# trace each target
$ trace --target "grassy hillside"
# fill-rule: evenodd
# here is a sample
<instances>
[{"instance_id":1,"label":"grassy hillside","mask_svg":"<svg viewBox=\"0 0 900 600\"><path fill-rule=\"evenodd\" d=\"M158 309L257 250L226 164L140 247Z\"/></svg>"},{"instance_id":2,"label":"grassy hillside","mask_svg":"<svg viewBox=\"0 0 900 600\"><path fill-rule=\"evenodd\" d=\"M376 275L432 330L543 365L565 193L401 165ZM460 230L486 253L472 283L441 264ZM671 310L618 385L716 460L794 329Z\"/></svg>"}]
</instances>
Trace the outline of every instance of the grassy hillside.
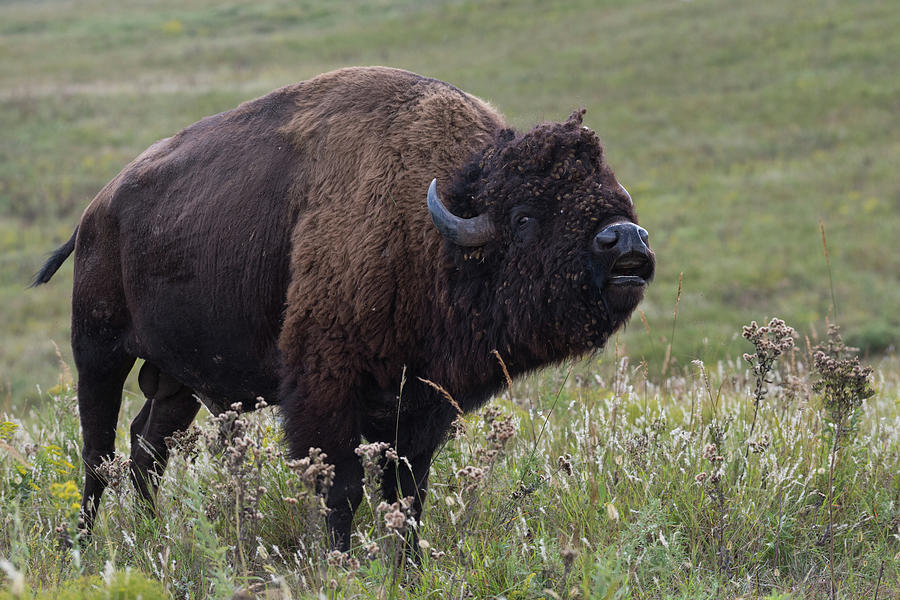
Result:
<instances>
[{"instance_id":1,"label":"grassy hillside","mask_svg":"<svg viewBox=\"0 0 900 600\"><path fill-rule=\"evenodd\" d=\"M197 120L277 87L339 66L386 63L441 78L494 102L520 128L542 119L563 119L574 107L588 107L587 122L605 138L610 161L634 197L659 259L658 276L643 307L647 325L637 319L618 342L660 375L669 344L676 365L735 353L734 324L778 314L807 332L836 316L848 338L872 353L890 349L900 338L900 254L896 250L900 185L895 169L900 160L900 13L888 1L728 3L720 0L538 3L434 1L281 2L269 0L243 6L210 1L137 3L128 6L106 0L73 3L52 1L0 4L0 315L0 380L15 403L56 380L55 339L66 357L71 261L48 287L27 292L23 288L48 251L67 238L83 207L108 179L149 144ZM827 232L834 297L823 250L820 221ZM674 328L675 300L681 273L682 289Z\"/></svg>"}]
</instances>

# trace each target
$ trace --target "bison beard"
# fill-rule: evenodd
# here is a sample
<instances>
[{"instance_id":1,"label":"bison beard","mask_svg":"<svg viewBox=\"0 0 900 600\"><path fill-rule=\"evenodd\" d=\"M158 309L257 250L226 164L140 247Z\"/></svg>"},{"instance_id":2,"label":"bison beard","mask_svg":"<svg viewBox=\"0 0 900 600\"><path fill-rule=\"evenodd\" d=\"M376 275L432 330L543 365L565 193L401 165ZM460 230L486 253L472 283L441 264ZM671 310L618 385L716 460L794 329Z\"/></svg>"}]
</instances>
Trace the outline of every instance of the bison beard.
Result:
<instances>
[{"instance_id":1,"label":"bison beard","mask_svg":"<svg viewBox=\"0 0 900 600\"><path fill-rule=\"evenodd\" d=\"M57 250L34 280L45 284L71 252L75 252L72 332L86 472L82 511L89 530L106 483L95 470L112 453L123 382L138 357L145 361L138 381L148 400L132 424L132 476L141 496L150 504L168 455L164 439L191 424L201 400L214 413L238 401L249 411L258 396L280 403L292 455L303 456L313 447L324 449L337 471L328 497L330 534L337 549L349 548L352 516L361 498L362 469L354 450L362 439L389 442L409 463L384 472L383 493L387 502L412 495L414 515L421 516L431 458L456 415L456 408L423 379L441 385L464 411L476 409L506 382L495 353L499 353L512 376L600 347L630 317L654 271L654 261L628 195L605 162L601 144L576 111L566 122L541 124L523 135L513 131L490 105L447 84L403 71L378 67L344 69L298 83L199 122L149 148L111 181L88 206L71 240Z\"/></svg>"}]
</instances>

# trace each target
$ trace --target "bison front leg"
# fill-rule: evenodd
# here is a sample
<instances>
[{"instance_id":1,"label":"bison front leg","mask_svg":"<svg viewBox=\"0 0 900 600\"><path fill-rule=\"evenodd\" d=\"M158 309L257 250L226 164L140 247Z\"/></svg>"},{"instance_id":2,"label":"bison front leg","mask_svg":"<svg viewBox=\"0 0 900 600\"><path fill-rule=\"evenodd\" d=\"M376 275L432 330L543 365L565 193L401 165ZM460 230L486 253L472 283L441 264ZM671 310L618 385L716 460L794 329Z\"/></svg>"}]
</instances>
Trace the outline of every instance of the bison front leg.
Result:
<instances>
[{"instance_id":1,"label":"bison front leg","mask_svg":"<svg viewBox=\"0 0 900 600\"><path fill-rule=\"evenodd\" d=\"M287 374L281 383L281 413L284 418L285 433L292 457L297 459L307 456L312 448L318 448L325 453L327 462L334 466L334 480L329 489L317 489L318 493L325 495L325 504L329 511L326 521L331 548L345 552L349 550L353 516L363 497L362 483L363 469L354 451L360 441L358 419L353 411L352 388L343 376L331 377L324 373L310 374Z\"/></svg>"},{"instance_id":2,"label":"bison front leg","mask_svg":"<svg viewBox=\"0 0 900 600\"><path fill-rule=\"evenodd\" d=\"M407 403L409 407L408 412L401 413L399 422L388 432L379 432L383 440L392 433L397 447L400 462L386 462L383 470L382 493L387 503L392 503L401 498L413 498L408 511L416 523L406 535L406 556L416 563L420 561L418 527L421 522L427 493L430 468L433 456L445 438L450 425L457 415L456 411L428 388L417 390L413 388L408 391Z\"/></svg>"},{"instance_id":3,"label":"bison front leg","mask_svg":"<svg viewBox=\"0 0 900 600\"><path fill-rule=\"evenodd\" d=\"M412 458L406 457L396 463L392 461L387 462L383 471L382 488L382 494L386 502L393 503L402 498L412 498L412 502L408 510L408 514L413 517L416 524L407 531L405 555L417 565L421 560L418 531L421 522L423 509L426 496L431 462L434 452L433 448Z\"/></svg>"},{"instance_id":4,"label":"bison front leg","mask_svg":"<svg viewBox=\"0 0 900 600\"><path fill-rule=\"evenodd\" d=\"M335 468L335 477L332 485L326 496L326 505L329 511L326 521L331 547L342 552L349 551L353 517L363 497L363 490L362 486L363 470L358 457L354 454L331 461Z\"/></svg>"}]
</instances>

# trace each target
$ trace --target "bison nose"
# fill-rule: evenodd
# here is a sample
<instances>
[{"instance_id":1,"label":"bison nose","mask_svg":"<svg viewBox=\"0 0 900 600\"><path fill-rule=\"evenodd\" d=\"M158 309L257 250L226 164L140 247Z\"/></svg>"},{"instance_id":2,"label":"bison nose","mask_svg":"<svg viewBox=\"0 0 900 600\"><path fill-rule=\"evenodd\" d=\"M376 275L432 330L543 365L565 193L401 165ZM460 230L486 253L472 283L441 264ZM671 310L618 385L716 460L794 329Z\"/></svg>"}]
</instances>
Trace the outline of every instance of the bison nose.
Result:
<instances>
[{"instance_id":1,"label":"bison nose","mask_svg":"<svg viewBox=\"0 0 900 600\"><path fill-rule=\"evenodd\" d=\"M606 254L611 250L620 249L622 254L634 251L646 253L650 249L646 246L650 235L645 229L633 223L616 223L603 229L594 237L593 250L595 254Z\"/></svg>"},{"instance_id":2,"label":"bison nose","mask_svg":"<svg viewBox=\"0 0 900 600\"><path fill-rule=\"evenodd\" d=\"M652 278L654 269L653 254L648 245L649 236L647 231L634 223L622 222L608 226L597 233L592 242L592 252L596 257L609 266L609 277L624 279L631 279L647 281Z\"/></svg>"}]
</instances>

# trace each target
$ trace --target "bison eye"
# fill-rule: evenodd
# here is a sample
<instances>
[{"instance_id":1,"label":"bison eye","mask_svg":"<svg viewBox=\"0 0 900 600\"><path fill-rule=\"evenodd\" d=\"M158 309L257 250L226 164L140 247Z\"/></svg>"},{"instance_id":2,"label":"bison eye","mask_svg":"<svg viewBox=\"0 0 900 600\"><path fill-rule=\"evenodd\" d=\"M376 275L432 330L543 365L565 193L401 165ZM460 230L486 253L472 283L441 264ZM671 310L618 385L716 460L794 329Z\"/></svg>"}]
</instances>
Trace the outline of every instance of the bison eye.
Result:
<instances>
[{"instance_id":1,"label":"bison eye","mask_svg":"<svg viewBox=\"0 0 900 600\"><path fill-rule=\"evenodd\" d=\"M514 230L519 230L530 227L536 224L536 219L532 214L521 208L517 208L512 211L510 218L511 225Z\"/></svg>"},{"instance_id":2,"label":"bison eye","mask_svg":"<svg viewBox=\"0 0 900 600\"><path fill-rule=\"evenodd\" d=\"M537 233L538 219L520 210L515 210L510 218L512 231L517 240L523 242L529 242L533 240Z\"/></svg>"}]
</instances>

